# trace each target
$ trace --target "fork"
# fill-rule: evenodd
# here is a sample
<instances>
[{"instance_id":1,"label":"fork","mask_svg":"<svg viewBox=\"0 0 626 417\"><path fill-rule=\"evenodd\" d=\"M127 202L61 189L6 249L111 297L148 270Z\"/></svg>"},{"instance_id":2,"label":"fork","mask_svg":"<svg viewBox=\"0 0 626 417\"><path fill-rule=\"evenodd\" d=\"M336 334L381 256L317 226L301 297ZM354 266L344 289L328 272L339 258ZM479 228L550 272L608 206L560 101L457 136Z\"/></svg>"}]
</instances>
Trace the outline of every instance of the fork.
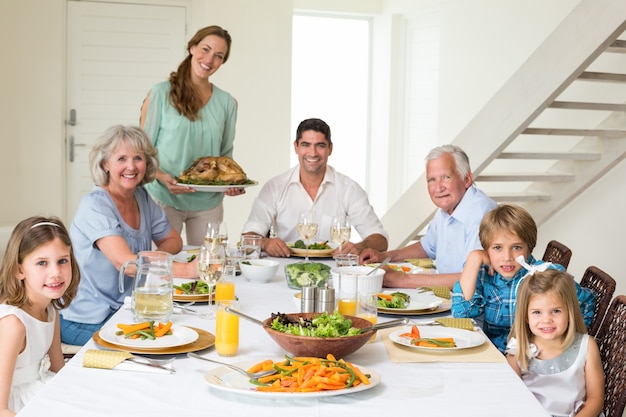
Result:
<instances>
[{"instance_id":1,"label":"fork","mask_svg":"<svg viewBox=\"0 0 626 417\"><path fill-rule=\"evenodd\" d=\"M269 370L256 372L252 373L245 370L234 365L217 361L191 352L186 354L189 357L199 359L218 364L225 366L251 379L256 379L276 373L276 370L273 369Z\"/></svg>"},{"instance_id":2,"label":"fork","mask_svg":"<svg viewBox=\"0 0 626 417\"><path fill-rule=\"evenodd\" d=\"M148 358L143 356L133 355L125 360L143 365L161 369L165 370L171 373L175 373L177 371L172 367L166 367L165 365L172 363L175 359L174 357L167 359L160 360Z\"/></svg>"}]
</instances>

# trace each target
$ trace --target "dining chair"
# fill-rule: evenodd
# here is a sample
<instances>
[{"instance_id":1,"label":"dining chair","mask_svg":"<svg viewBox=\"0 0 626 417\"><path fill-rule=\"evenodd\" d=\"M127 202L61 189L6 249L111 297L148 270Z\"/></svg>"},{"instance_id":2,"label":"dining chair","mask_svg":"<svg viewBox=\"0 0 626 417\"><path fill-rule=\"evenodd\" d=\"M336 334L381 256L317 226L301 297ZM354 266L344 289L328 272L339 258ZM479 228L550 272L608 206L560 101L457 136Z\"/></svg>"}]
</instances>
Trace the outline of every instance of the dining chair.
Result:
<instances>
[{"instance_id":1,"label":"dining chair","mask_svg":"<svg viewBox=\"0 0 626 417\"><path fill-rule=\"evenodd\" d=\"M605 398L603 411L606 417L622 417L626 404L626 362L626 295L619 295L614 298L609 307L596 337L600 352L605 376Z\"/></svg>"},{"instance_id":2,"label":"dining chair","mask_svg":"<svg viewBox=\"0 0 626 417\"><path fill-rule=\"evenodd\" d=\"M547 246L542 259L543 261L548 262L554 263L562 265L564 269L567 269L572 255L572 251L568 247L561 243L555 240L551 240L547 245Z\"/></svg>"},{"instance_id":3,"label":"dining chair","mask_svg":"<svg viewBox=\"0 0 626 417\"><path fill-rule=\"evenodd\" d=\"M591 324L588 328L588 333L595 337L601 324L603 318L610 303L616 288L616 281L608 274L595 266L589 266L584 273L580 281L580 285L589 289L595 294L595 301L594 312Z\"/></svg>"}]
</instances>

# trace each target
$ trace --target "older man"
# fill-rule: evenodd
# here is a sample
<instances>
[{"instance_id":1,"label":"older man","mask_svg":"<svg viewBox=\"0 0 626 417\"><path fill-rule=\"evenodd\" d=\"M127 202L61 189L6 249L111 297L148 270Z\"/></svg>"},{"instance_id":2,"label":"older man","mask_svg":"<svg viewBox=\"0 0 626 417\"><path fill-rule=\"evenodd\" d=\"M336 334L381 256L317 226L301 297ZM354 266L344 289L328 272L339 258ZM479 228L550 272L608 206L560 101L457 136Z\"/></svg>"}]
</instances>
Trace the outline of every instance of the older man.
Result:
<instances>
[{"instance_id":1,"label":"older man","mask_svg":"<svg viewBox=\"0 0 626 417\"><path fill-rule=\"evenodd\" d=\"M452 287L459 278L468 254L473 250L482 248L478 236L479 225L484 215L497 206L496 202L488 197L473 185L473 178L468 158L464 151L454 145L444 145L431 150L426 158L426 174L428 190L432 201L438 208L436 215L429 225L426 234L418 242L402 248L382 253L368 248L361 253L360 260L366 263L379 262L389 256L394 261L403 261L408 258L430 258L436 260L438 274L406 274L391 270L385 274L384 285L389 287L444 286Z\"/></svg>"},{"instance_id":2,"label":"older man","mask_svg":"<svg viewBox=\"0 0 626 417\"><path fill-rule=\"evenodd\" d=\"M331 217L336 216L346 216L363 240L356 243L348 242L342 246L342 253L360 253L365 247L380 250L387 250L387 234L369 202L366 192L352 179L334 170L327 162L333 148L329 126L321 119L305 119L298 127L293 145L299 160L299 165L269 180L263 187L254 202L248 219L243 228L245 234L255 234L263 236L262 249L271 256L282 257L290 256L290 251L286 243L299 239L297 231L298 216L300 212L311 212L319 227L317 241L329 240ZM268 232L273 225L275 237L268 237Z\"/></svg>"}]
</instances>

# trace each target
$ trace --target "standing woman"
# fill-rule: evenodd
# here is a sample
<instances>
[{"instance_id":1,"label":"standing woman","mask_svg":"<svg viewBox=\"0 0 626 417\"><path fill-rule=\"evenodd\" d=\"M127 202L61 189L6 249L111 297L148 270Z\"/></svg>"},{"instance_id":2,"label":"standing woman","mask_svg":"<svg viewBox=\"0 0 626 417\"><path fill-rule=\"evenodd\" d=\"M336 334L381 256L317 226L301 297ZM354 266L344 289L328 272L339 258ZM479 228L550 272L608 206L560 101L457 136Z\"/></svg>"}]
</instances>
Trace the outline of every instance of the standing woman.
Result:
<instances>
[{"instance_id":1,"label":"standing woman","mask_svg":"<svg viewBox=\"0 0 626 417\"><path fill-rule=\"evenodd\" d=\"M227 156L232 158L237 110L237 102L231 95L211 83L209 79L228 59L231 46L231 35L219 26L209 26L199 30L188 42L188 55L180 64L177 71L171 73L169 80L155 84L142 104L140 124L158 150L160 166L156 181L146 186L152 197L163 207L172 226L180 233L185 224L188 245L201 245L208 221L223 221L223 193L196 193L192 187L178 185L175 177L190 166L196 158L206 156ZM246 192L241 188L229 188L225 194L233 196Z\"/></svg>"},{"instance_id":2,"label":"standing woman","mask_svg":"<svg viewBox=\"0 0 626 417\"><path fill-rule=\"evenodd\" d=\"M163 209L152 200L143 186L154 180L158 165L157 152L143 130L138 127L117 125L107 129L94 144L89 157L92 177L96 185L81 201L70 227L70 233L77 263L80 267L81 279L77 295L70 306L61 312L61 338L64 343L75 345L84 345L124 303L124 298L132 293L132 278L136 271L135 265L126 269L125 293L119 293L119 270L126 261L135 260L139 252L155 249L174 254L182 250L182 237L170 225ZM172 274L177 277L192 278L197 276L197 261L186 263L174 262Z\"/></svg>"}]
</instances>

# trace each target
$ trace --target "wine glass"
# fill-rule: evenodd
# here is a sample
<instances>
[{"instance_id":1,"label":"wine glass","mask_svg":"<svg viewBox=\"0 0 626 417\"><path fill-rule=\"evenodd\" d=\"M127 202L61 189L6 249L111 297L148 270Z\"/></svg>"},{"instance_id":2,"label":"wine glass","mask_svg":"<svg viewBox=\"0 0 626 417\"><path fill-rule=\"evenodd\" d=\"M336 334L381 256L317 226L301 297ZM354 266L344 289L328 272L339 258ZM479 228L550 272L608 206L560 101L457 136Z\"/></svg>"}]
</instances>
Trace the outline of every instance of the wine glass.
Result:
<instances>
[{"instance_id":1,"label":"wine glass","mask_svg":"<svg viewBox=\"0 0 626 417\"><path fill-rule=\"evenodd\" d=\"M222 221L221 223L220 221L217 230L217 242L226 248L228 245L228 231L226 222Z\"/></svg>"},{"instance_id":2,"label":"wine glass","mask_svg":"<svg viewBox=\"0 0 626 417\"><path fill-rule=\"evenodd\" d=\"M208 248L218 242L221 221L208 221L204 241L204 246Z\"/></svg>"},{"instance_id":3,"label":"wine glass","mask_svg":"<svg viewBox=\"0 0 626 417\"><path fill-rule=\"evenodd\" d=\"M342 251L342 246L349 241L351 233L351 225L347 216L336 216L331 219L330 235L331 241L337 246L339 250L340 255Z\"/></svg>"},{"instance_id":4,"label":"wine glass","mask_svg":"<svg viewBox=\"0 0 626 417\"><path fill-rule=\"evenodd\" d=\"M213 301L213 294L216 283L221 279L222 272L225 261L224 247L221 245L211 245L209 246L202 246L199 251L198 264L199 278L207 284L209 297L208 302L208 313L203 315L203 317L211 319L215 317L214 310L212 305Z\"/></svg>"},{"instance_id":5,"label":"wine glass","mask_svg":"<svg viewBox=\"0 0 626 417\"><path fill-rule=\"evenodd\" d=\"M298 234L302 239L305 243L306 249L305 262L309 262L309 247L312 239L317 235L318 231L318 224L314 222L312 214L313 213L301 212L299 216L297 228Z\"/></svg>"}]
</instances>

